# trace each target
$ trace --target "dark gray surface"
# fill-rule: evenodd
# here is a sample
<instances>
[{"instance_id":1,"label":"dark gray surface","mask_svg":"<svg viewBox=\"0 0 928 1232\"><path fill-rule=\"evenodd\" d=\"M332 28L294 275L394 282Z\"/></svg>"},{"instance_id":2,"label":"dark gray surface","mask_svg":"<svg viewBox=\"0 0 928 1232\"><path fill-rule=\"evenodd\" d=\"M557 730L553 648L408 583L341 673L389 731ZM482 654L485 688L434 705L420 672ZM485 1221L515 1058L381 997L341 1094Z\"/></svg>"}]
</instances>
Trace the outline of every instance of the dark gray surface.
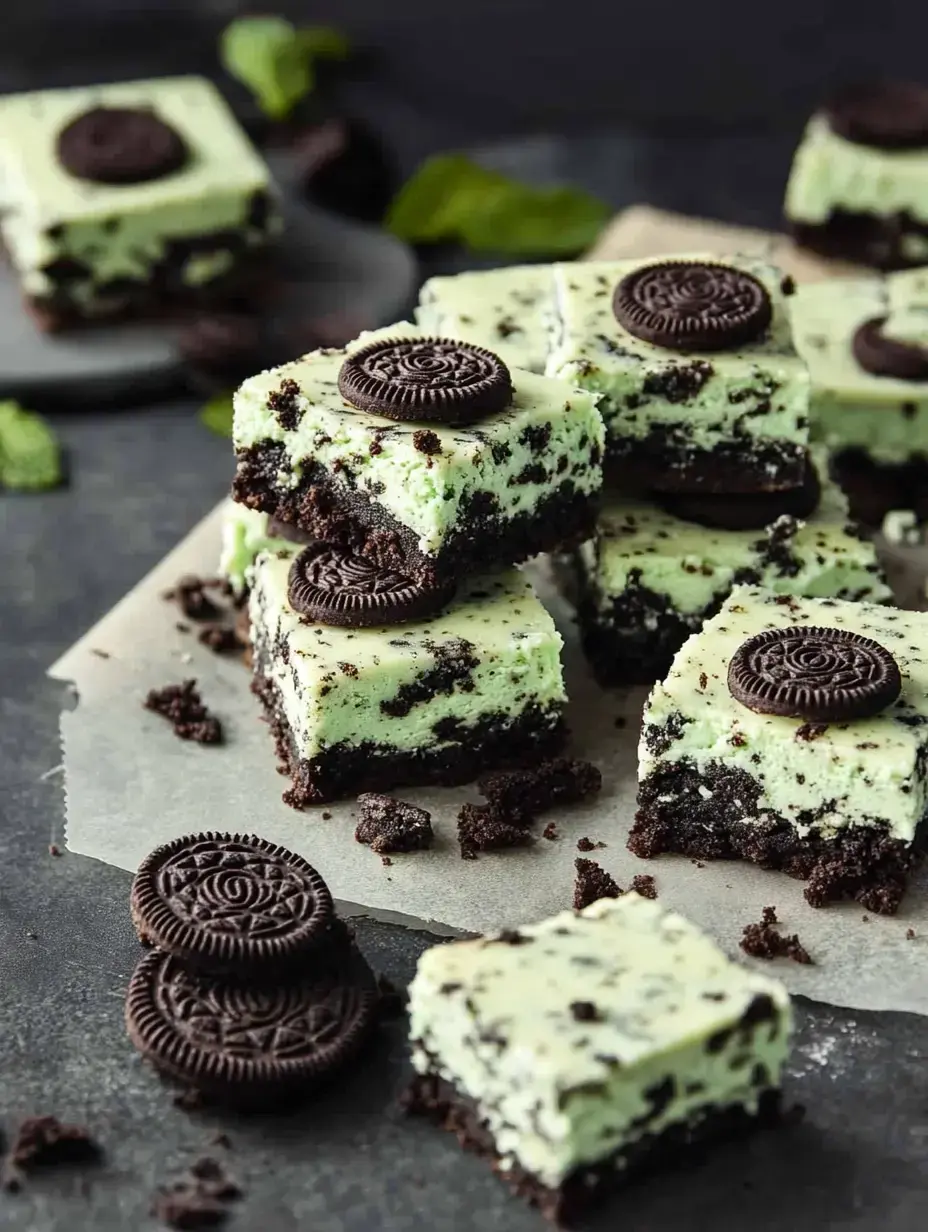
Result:
<instances>
[{"instance_id":1,"label":"dark gray surface","mask_svg":"<svg viewBox=\"0 0 928 1232\"><path fill-rule=\"evenodd\" d=\"M229 1227L269 1232L411 1232L528 1232L541 1222L508 1196L478 1162L463 1157L451 1138L397 1117L393 1103L406 1075L401 1023L393 1025L371 1058L298 1116L247 1121L211 1113L184 1114L131 1050L122 1027L123 990L137 954L127 911L128 876L91 860L47 854L48 841L62 838L62 796L58 765L57 714L63 691L43 677L52 660L151 567L224 492L230 471L229 447L199 426L193 405L176 404L117 413L61 417L58 423L70 452L73 481L67 490L37 497L0 496L0 1073L0 1126L8 1132L22 1115L45 1112L88 1122L104 1144L107 1159L95 1174L64 1172L37 1179L20 1195L0 1195L0 1226L19 1232L115 1232L147 1228L151 1192L225 1130L234 1144L230 1159L248 1192ZM724 1148L703 1166L632 1189L592 1227L728 1232L852 1228L904 1232L924 1224L928 1187L925 1156L928 1139L928 1023L914 1016L855 1014L799 1003L800 1036L789 1079L789 1096L809 1107L803 1125ZM670 146L614 142L494 153L529 174L567 167L621 204L648 195L665 203L762 222L776 212L770 186L742 174L753 162L744 146ZM425 938L369 922L360 926L361 943L375 967L396 979L408 979ZM702 196L673 170L681 153L689 168L712 164L719 177ZM203 817L204 824L235 827L236 818Z\"/></svg>"}]
</instances>

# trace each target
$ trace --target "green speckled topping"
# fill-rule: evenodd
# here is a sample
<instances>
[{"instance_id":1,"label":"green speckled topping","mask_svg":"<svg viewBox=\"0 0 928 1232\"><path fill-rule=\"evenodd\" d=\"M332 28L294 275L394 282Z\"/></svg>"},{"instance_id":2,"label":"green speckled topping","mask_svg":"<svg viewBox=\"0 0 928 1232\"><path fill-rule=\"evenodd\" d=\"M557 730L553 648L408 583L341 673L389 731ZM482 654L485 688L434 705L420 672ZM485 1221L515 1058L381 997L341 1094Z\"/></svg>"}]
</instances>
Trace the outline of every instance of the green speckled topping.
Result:
<instances>
[{"instance_id":1,"label":"green speckled topping","mask_svg":"<svg viewBox=\"0 0 928 1232\"><path fill-rule=\"evenodd\" d=\"M907 381L870 374L859 366L850 349L857 327L872 317L887 317L885 332L901 340L928 345L928 274L922 269L882 277L828 281L800 286L790 302L796 348L808 366L812 382L811 413L813 436L832 449L861 448L878 460L889 463L901 462L916 453L928 453L928 383Z\"/></svg>"},{"instance_id":2,"label":"green speckled topping","mask_svg":"<svg viewBox=\"0 0 928 1232\"><path fill-rule=\"evenodd\" d=\"M884 828L894 837L911 843L928 799L928 614L837 600L797 599L757 588L736 587L722 609L685 643L665 680L654 687L645 709L639 755L639 782L659 764L686 761L700 770L717 764L742 769L760 783L759 818L745 817L745 821L761 820L766 808L790 820L803 836L814 826L825 834L856 826ZM903 678L902 696L877 717L813 727L798 720L754 713L733 699L727 688L727 666L736 649L749 637L765 629L798 625L844 628L875 640L893 654ZM666 727L669 739L655 741L650 732Z\"/></svg>"},{"instance_id":3,"label":"green speckled topping","mask_svg":"<svg viewBox=\"0 0 928 1232\"><path fill-rule=\"evenodd\" d=\"M761 1090L778 1086L791 1028L790 1000L781 984L740 967L684 918L632 893L618 899L603 899L579 913L565 912L509 935L437 946L423 953L410 989L410 1032L415 1070L444 1077L459 1093L475 1101L492 1134L497 1152L549 1185L558 1185L577 1165L593 1163L687 1118L708 1105L755 1110ZM754 1029L738 1027L750 1009L760 1019Z\"/></svg>"}]
</instances>

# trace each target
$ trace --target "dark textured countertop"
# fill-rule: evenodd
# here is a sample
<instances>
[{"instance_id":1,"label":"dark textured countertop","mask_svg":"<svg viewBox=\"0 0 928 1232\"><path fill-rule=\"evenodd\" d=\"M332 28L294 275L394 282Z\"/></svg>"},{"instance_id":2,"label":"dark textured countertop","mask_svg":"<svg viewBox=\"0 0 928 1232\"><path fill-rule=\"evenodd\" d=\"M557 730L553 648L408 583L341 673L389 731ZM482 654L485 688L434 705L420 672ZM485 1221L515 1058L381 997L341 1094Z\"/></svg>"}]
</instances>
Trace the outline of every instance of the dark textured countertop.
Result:
<instances>
[{"instance_id":1,"label":"dark textured countertop","mask_svg":"<svg viewBox=\"0 0 928 1232\"><path fill-rule=\"evenodd\" d=\"M140 578L222 495L229 476L228 446L198 425L193 405L177 404L57 417L71 459L71 483L62 491L35 497L0 497L0 1108L0 1128L8 1133L22 1115L49 1113L89 1124L105 1148L105 1161L94 1171L62 1170L37 1179L18 1195L0 1194L0 1227L33 1232L115 1232L152 1226L147 1209L156 1184L179 1173L221 1129L231 1138L230 1165L247 1191L229 1226L266 1232L406 1232L526 1231L540 1226L477 1161L462 1156L452 1138L399 1117L393 1104L406 1075L402 1021L391 1025L371 1057L300 1114L244 1120L214 1112L184 1113L133 1052L122 1025L124 987L138 952L127 912L128 875L84 858L47 853L63 829L57 714L65 692L43 675L54 658ZM906 1232L923 1224L928 1196L928 1022L915 1016L855 1014L799 1002L799 1039L789 1076L789 1096L809 1110L800 1126L724 1147L700 1166L632 1189L591 1226L722 1231L845 1228ZM766 157L759 143L741 138L704 143L585 139L570 146L542 141L495 153L495 162L542 178L565 169L622 205L640 200L757 223L772 223L790 138L772 140ZM360 942L374 966L396 980L406 981L427 938L383 925L360 923ZM204 817L205 824L235 825L235 818Z\"/></svg>"}]
</instances>

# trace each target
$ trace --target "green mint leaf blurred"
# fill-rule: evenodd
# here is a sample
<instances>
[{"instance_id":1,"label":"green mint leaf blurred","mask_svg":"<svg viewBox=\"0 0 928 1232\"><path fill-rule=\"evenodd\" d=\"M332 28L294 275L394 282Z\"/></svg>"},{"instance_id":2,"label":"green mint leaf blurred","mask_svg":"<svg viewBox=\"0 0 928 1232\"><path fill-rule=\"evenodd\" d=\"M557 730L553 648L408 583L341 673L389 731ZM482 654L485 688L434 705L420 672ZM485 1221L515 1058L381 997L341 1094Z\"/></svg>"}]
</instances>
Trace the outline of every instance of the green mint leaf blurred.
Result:
<instances>
[{"instance_id":1,"label":"green mint leaf blurred","mask_svg":"<svg viewBox=\"0 0 928 1232\"><path fill-rule=\"evenodd\" d=\"M607 204L581 190L569 187L535 188L481 167L462 155L451 154L429 157L400 190L387 213L386 228L407 242L422 243L444 240L460 242L472 250L524 257L557 257L574 255L593 244L612 212Z\"/></svg>"},{"instance_id":2,"label":"green mint leaf blurred","mask_svg":"<svg viewBox=\"0 0 928 1232\"><path fill-rule=\"evenodd\" d=\"M263 112L273 120L283 120L290 114L296 104L312 90L315 84L314 61L321 59L345 59L350 51L348 40L335 29L323 26L298 29L285 19L273 16L257 16L235 19L223 31L220 41L220 58L225 69L252 92Z\"/></svg>"},{"instance_id":3,"label":"green mint leaf blurred","mask_svg":"<svg viewBox=\"0 0 928 1232\"><path fill-rule=\"evenodd\" d=\"M233 405L231 393L222 393L214 396L201 410L199 414L200 421L210 430L220 436L231 439L233 422Z\"/></svg>"},{"instance_id":4,"label":"green mint leaf blurred","mask_svg":"<svg viewBox=\"0 0 928 1232\"><path fill-rule=\"evenodd\" d=\"M49 426L40 416L23 408L16 401L1 401L0 406L0 486L19 491L41 491L57 487L62 482L61 450L57 438Z\"/></svg>"}]
</instances>

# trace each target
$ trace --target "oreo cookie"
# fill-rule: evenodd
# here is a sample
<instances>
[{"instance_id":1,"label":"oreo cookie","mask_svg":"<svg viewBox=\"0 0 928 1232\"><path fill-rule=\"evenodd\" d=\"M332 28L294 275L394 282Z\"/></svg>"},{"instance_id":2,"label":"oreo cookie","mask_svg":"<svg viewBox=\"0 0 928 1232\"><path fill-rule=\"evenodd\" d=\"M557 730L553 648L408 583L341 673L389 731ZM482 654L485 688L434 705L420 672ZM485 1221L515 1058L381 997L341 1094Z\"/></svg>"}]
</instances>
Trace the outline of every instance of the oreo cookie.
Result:
<instances>
[{"instance_id":1,"label":"oreo cookie","mask_svg":"<svg viewBox=\"0 0 928 1232\"><path fill-rule=\"evenodd\" d=\"M747 708L758 713L799 719L816 723L843 722L875 716L898 698L902 687L901 673L892 655L878 642L845 629L800 626L764 631L746 640L730 660L727 682L731 695Z\"/></svg>"},{"instance_id":2,"label":"oreo cookie","mask_svg":"<svg viewBox=\"0 0 928 1232\"><path fill-rule=\"evenodd\" d=\"M151 110L136 108L96 107L82 114L68 124L57 136L57 155L60 163L73 177L92 182L106 184L134 184L163 178L180 170L188 162L189 150L180 134Z\"/></svg>"},{"instance_id":3,"label":"oreo cookie","mask_svg":"<svg viewBox=\"0 0 928 1232\"><path fill-rule=\"evenodd\" d=\"M375 1023L378 998L377 984L369 967L354 947L347 943L326 962L310 966L283 983L228 979L190 969L174 956L156 949L141 959L130 981L126 1003L126 1026L132 1043L161 1072L221 1101L245 1108L277 1107L295 1099L331 1076L357 1053Z\"/></svg>"},{"instance_id":4,"label":"oreo cookie","mask_svg":"<svg viewBox=\"0 0 928 1232\"><path fill-rule=\"evenodd\" d=\"M293 609L313 622L342 627L379 627L426 619L437 614L450 602L456 589L453 582L432 585L418 581L394 569L381 569L365 558L331 544L315 543L303 550L292 562L289 573L288 600Z\"/></svg>"},{"instance_id":5,"label":"oreo cookie","mask_svg":"<svg viewBox=\"0 0 928 1232\"><path fill-rule=\"evenodd\" d=\"M854 359L863 370L873 375L889 377L909 381L928 381L928 349L889 337L882 331L886 321L886 317L876 317L866 321L858 327L853 336L851 346Z\"/></svg>"},{"instance_id":6,"label":"oreo cookie","mask_svg":"<svg viewBox=\"0 0 928 1232\"><path fill-rule=\"evenodd\" d=\"M676 517L710 528L731 531L764 529L783 515L798 519L805 519L812 515L818 507L821 499L821 484L817 469L811 462L807 462L804 482L799 488L747 494L718 494L709 492L700 494L653 493L652 497L665 511Z\"/></svg>"},{"instance_id":7,"label":"oreo cookie","mask_svg":"<svg viewBox=\"0 0 928 1232\"><path fill-rule=\"evenodd\" d=\"M261 975L293 967L330 941L335 914L330 892L321 875L297 854L257 837L208 832L181 838L154 850L140 865L131 888L130 908L140 940L161 948L189 965L216 972L233 971L238 975Z\"/></svg>"},{"instance_id":8,"label":"oreo cookie","mask_svg":"<svg viewBox=\"0 0 928 1232\"><path fill-rule=\"evenodd\" d=\"M485 348L458 341L438 338L384 339L364 347L346 358L339 373L338 386L344 399L357 409L398 421L417 421L455 424L470 422L503 410L512 402L513 390L509 370L499 357Z\"/></svg>"},{"instance_id":9,"label":"oreo cookie","mask_svg":"<svg viewBox=\"0 0 928 1232\"><path fill-rule=\"evenodd\" d=\"M825 106L824 111L832 131L852 143L884 150L911 150L928 148L928 88L914 83L885 81L851 85L838 92Z\"/></svg>"},{"instance_id":10,"label":"oreo cookie","mask_svg":"<svg viewBox=\"0 0 928 1232\"><path fill-rule=\"evenodd\" d=\"M713 352L736 348L759 338L768 329L772 316L772 305L766 289L758 279L740 269L720 263L671 260L642 266L627 274L617 285L613 299L613 311L620 325L630 334L659 347L685 352Z\"/></svg>"}]
</instances>

